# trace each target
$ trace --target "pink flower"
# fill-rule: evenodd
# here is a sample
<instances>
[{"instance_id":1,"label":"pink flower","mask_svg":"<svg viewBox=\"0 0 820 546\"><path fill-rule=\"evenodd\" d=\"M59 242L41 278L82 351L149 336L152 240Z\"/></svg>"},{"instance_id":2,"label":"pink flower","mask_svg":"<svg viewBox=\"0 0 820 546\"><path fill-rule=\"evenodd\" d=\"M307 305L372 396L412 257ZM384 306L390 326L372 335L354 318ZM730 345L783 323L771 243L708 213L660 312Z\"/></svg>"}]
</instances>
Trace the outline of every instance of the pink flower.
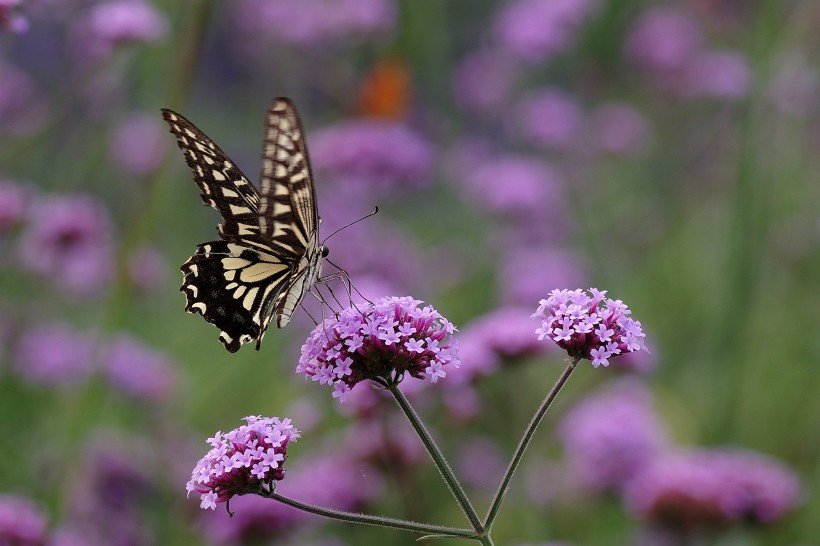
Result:
<instances>
[{"instance_id":1,"label":"pink flower","mask_svg":"<svg viewBox=\"0 0 820 546\"><path fill-rule=\"evenodd\" d=\"M540 319L542 324L536 331L540 339L550 339L566 350L571 357L579 357L591 360L594 367L609 365L608 359L622 354L639 350L647 350L644 343L644 334L639 323L628 316L632 313L622 301L605 298L606 292L591 288L591 296L581 289L571 290L553 290L547 300L541 300L538 310L531 317Z\"/></svg>"},{"instance_id":2,"label":"pink flower","mask_svg":"<svg viewBox=\"0 0 820 546\"><path fill-rule=\"evenodd\" d=\"M335 317L327 319L313 330L301 350L301 356L296 371L315 381L334 386L334 397L344 402L348 392L359 382L370 379L384 384L399 381L406 375L419 379L428 378L433 383L446 376L446 369L459 366L454 337L449 337L454 327L431 306L420 308L421 301L406 297L387 297L345 309Z\"/></svg>"},{"instance_id":3,"label":"pink flower","mask_svg":"<svg viewBox=\"0 0 820 546\"><path fill-rule=\"evenodd\" d=\"M282 480L285 475L284 463L290 442L294 442L301 436L289 419L269 418L250 416L245 418L247 424L226 433L217 432L208 442L213 448L196 464L186 488L190 492L200 493L201 509L215 509L217 504L226 502L236 495L274 490L274 481Z\"/></svg>"}]
</instances>

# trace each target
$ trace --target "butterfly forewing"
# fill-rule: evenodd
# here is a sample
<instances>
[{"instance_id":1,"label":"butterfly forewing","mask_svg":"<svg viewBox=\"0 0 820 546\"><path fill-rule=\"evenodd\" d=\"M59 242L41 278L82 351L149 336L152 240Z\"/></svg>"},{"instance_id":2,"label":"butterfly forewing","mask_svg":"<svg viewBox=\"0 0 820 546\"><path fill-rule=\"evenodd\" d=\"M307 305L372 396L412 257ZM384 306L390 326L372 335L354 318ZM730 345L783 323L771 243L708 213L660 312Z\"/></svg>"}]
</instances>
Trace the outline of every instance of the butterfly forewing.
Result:
<instances>
[{"instance_id":1,"label":"butterfly forewing","mask_svg":"<svg viewBox=\"0 0 820 546\"><path fill-rule=\"evenodd\" d=\"M187 297L186 311L202 314L205 319L220 328L220 340L230 352L235 352L245 343L255 340L258 349L266 329L275 315L278 327L284 326L310 286L318 279L321 266L321 255L317 232L319 223L312 178L302 128L295 109L289 99L275 99L268 112L260 193L247 179L229 158L203 133L181 115L166 109L162 111L192 171L204 202L218 211L224 220L217 228L223 240L200 244L195 253L181 268L185 277L181 289Z\"/></svg>"},{"instance_id":2,"label":"butterfly forewing","mask_svg":"<svg viewBox=\"0 0 820 546\"><path fill-rule=\"evenodd\" d=\"M311 171L302 127L295 109L289 99L279 98L274 101L267 113L267 127L263 150L263 165L261 175L261 198L259 222L262 233L268 235L274 243L280 245L287 251L292 251L301 257L311 243L310 239L317 229L318 219Z\"/></svg>"},{"instance_id":3,"label":"butterfly forewing","mask_svg":"<svg viewBox=\"0 0 820 546\"><path fill-rule=\"evenodd\" d=\"M218 226L218 231L223 238L247 237L256 239L259 234L258 220L260 199L256 190L237 166L203 133L195 126L181 115L168 109L163 109L162 113L183 152L186 161L193 172L195 181L199 187L203 202L215 209L222 215L223 223Z\"/></svg>"}]
</instances>

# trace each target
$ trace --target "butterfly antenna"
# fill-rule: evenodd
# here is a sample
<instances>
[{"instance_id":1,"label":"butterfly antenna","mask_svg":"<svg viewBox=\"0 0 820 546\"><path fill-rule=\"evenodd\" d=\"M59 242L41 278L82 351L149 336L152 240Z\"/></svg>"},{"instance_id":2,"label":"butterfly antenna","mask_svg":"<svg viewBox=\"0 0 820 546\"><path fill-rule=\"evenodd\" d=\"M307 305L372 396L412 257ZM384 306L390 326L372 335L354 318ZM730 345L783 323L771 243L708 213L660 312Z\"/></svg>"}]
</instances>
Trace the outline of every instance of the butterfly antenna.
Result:
<instances>
[{"instance_id":1,"label":"butterfly antenna","mask_svg":"<svg viewBox=\"0 0 820 546\"><path fill-rule=\"evenodd\" d=\"M376 215L379 211L379 207L374 205L374 211L346 225L339 228L332 233L322 241L322 245L331 238L338 233L366 219Z\"/></svg>"}]
</instances>

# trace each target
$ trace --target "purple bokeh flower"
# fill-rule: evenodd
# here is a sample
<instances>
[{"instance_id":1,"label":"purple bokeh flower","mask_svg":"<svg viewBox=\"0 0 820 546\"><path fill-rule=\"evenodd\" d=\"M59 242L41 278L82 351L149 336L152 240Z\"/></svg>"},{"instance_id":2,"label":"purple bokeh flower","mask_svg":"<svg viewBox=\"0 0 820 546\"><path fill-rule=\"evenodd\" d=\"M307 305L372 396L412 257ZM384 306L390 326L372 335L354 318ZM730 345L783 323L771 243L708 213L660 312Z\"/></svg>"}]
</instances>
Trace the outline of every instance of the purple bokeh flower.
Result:
<instances>
[{"instance_id":1,"label":"purple bokeh flower","mask_svg":"<svg viewBox=\"0 0 820 546\"><path fill-rule=\"evenodd\" d=\"M20 239L20 254L22 264L31 270L53 280L76 295L93 295L106 286L112 275L113 253L111 238L112 225L107 212L101 203L91 196L83 195L43 196L32 205L28 225Z\"/></svg>"},{"instance_id":2,"label":"purple bokeh flower","mask_svg":"<svg viewBox=\"0 0 820 546\"><path fill-rule=\"evenodd\" d=\"M318 46L353 38L361 38L368 35L388 33L395 25L398 13L394 0L243 0L235 6L238 28L247 35L262 34L277 41L302 46Z\"/></svg>"},{"instance_id":3,"label":"purple bokeh flower","mask_svg":"<svg viewBox=\"0 0 820 546\"><path fill-rule=\"evenodd\" d=\"M487 49L474 52L462 59L456 67L453 82L454 93L459 103L468 109L481 112L487 112L498 111L506 102L512 90L520 70L513 58L509 55L495 49Z\"/></svg>"},{"instance_id":4,"label":"purple bokeh flower","mask_svg":"<svg viewBox=\"0 0 820 546\"><path fill-rule=\"evenodd\" d=\"M154 446L142 438L127 438L110 429L96 436L88 445L82 458L82 464L75 468L70 477L71 483L68 494L71 501L66 507L58 544L64 543L69 546L77 539L83 538L87 541L79 544L129 544L138 545L156 542L155 530L150 517L151 507L158 491L158 486L167 476L162 469L158 469L149 464L155 459Z\"/></svg>"},{"instance_id":5,"label":"purple bokeh flower","mask_svg":"<svg viewBox=\"0 0 820 546\"><path fill-rule=\"evenodd\" d=\"M698 22L682 10L666 7L652 7L645 11L633 24L626 41L626 54L642 67L660 76L678 72L683 69L692 57L699 52L703 42Z\"/></svg>"},{"instance_id":6,"label":"purple bokeh flower","mask_svg":"<svg viewBox=\"0 0 820 546\"><path fill-rule=\"evenodd\" d=\"M488 349L498 357L504 359L514 359L525 358L548 350L549 346L542 343L532 334L532 325L531 314L526 308L512 306L499 308L482 315L466 325L460 335L459 340L460 350L465 346L465 338L481 342Z\"/></svg>"},{"instance_id":7,"label":"purple bokeh flower","mask_svg":"<svg viewBox=\"0 0 820 546\"><path fill-rule=\"evenodd\" d=\"M414 189L429 185L432 181L433 149L429 142L415 131L403 124L391 121L371 119L356 119L346 121L315 131L311 136L311 156L314 168L326 174L347 191L362 192L369 196L407 188Z\"/></svg>"},{"instance_id":8,"label":"purple bokeh flower","mask_svg":"<svg viewBox=\"0 0 820 546\"><path fill-rule=\"evenodd\" d=\"M28 136L37 131L47 119L48 109L39 90L32 79L23 71L0 59L0 132L17 136Z\"/></svg>"},{"instance_id":9,"label":"purple bokeh flower","mask_svg":"<svg viewBox=\"0 0 820 546\"><path fill-rule=\"evenodd\" d=\"M14 361L14 366L18 374L27 381L39 385L67 387L78 385L86 381L94 370L94 356L95 336L88 334L80 334L63 324L45 324L30 329L24 332L17 343Z\"/></svg>"},{"instance_id":10,"label":"purple bokeh flower","mask_svg":"<svg viewBox=\"0 0 820 546\"><path fill-rule=\"evenodd\" d=\"M548 164L538 159L515 155L486 156L470 161L467 157L472 151L456 151L462 164L455 167L456 180L465 198L488 212L507 215L514 217L549 214L560 199L555 199L555 195L561 195L564 184L562 176Z\"/></svg>"},{"instance_id":11,"label":"purple bokeh flower","mask_svg":"<svg viewBox=\"0 0 820 546\"><path fill-rule=\"evenodd\" d=\"M745 58L737 53L729 51L706 51L689 60L686 68L682 93L687 96L734 100L744 97L747 93L751 83L751 75L749 66Z\"/></svg>"},{"instance_id":12,"label":"purple bokeh flower","mask_svg":"<svg viewBox=\"0 0 820 546\"><path fill-rule=\"evenodd\" d=\"M540 248L529 245L518 245L505 253L498 267L498 282L501 301L508 305L530 305L532 301L537 301L554 286L562 286L584 284L589 276L586 265L581 258L571 251L560 248Z\"/></svg>"},{"instance_id":13,"label":"purple bokeh flower","mask_svg":"<svg viewBox=\"0 0 820 546\"><path fill-rule=\"evenodd\" d=\"M116 164L128 172L138 176L146 176L157 169L167 153L167 129L160 121L157 116L143 112L130 114L118 124L111 138L109 152Z\"/></svg>"},{"instance_id":14,"label":"purple bokeh flower","mask_svg":"<svg viewBox=\"0 0 820 546\"><path fill-rule=\"evenodd\" d=\"M370 379L391 385L406 375L419 379L426 378L433 383L446 376L446 368L459 366L455 340L451 335L456 329L431 306L419 307L422 302L409 297L389 297L342 310L336 317L327 319L313 330L301 350L301 356L296 371L321 384L334 385L333 396L343 402L348 392L359 382Z\"/></svg>"},{"instance_id":15,"label":"purple bokeh flower","mask_svg":"<svg viewBox=\"0 0 820 546\"><path fill-rule=\"evenodd\" d=\"M188 493L195 492L200 494L202 509L215 509L217 504L225 502L238 495L262 492L265 488L272 492L275 481L283 480L285 474L284 464L289 444L296 441L300 435L289 419L281 420L277 417L267 418L256 416L249 416L244 419L248 423L227 433L218 432L207 442L213 447L196 465L187 486Z\"/></svg>"},{"instance_id":16,"label":"purple bokeh flower","mask_svg":"<svg viewBox=\"0 0 820 546\"><path fill-rule=\"evenodd\" d=\"M797 477L780 462L758 453L732 449L715 449L676 453L654 461L625 488L625 502L630 512L665 526L686 529L708 527L732 522L749 521L766 524L780 519L801 502L801 488Z\"/></svg>"},{"instance_id":17,"label":"purple bokeh flower","mask_svg":"<svg viewBox=\"0 0 820 546\"><path fill-rule=\"evenodd\" d=\"M34 189L11 181L4 180L0 180L0 234L22 223L27 213L29 204L33 196Z\"/></svg>"},{"instance_id":18,"label":"purple bokeh flower","mask_svg":"<svg viewBox=\"0 0 820 546\"><path fill-rule=\"evenodd\" d=\"M460 475L464 477L465 482L478 489L489 490L500 482L507 464L504 453L497 442L487 437L474 437L460 442L457 457L457 467Z\"/></svg>"},{"instance_id":19,"label":"purple bokeh flower","mask_svg":"<svg viewBox=\"0 0 820 546\"><path fill-rule=\"evenodd\" d=\"M176 381L172 364L166 357L127 334L120 334L111 341L101 353L101 360L106 377L112 386L122 392L136 399L157 403L166 400L173 394Z\"/></svg>"},{"instance_id":20,"label":"purple bokeh flower","mask_svg":"<svg viewBox=\"0 0 820 546\"><path fill-rule=\"evenodd\" d=\"M578 138L583 121L584 114L580 104L571 95L560 89L544 88L530 93L521 100L516 107L514 115L515 124L522 137L533 145L548 148L562 150L566 149L574 144Z\"/></svg>"},{"instance_id":21,"label":"purple bokeh flower","mask_svg":"<svg viewBox=\"0 0 820 546\"><path fill-rule=\"evenodd\" d=\"M407 426L402 416L394 414L389 416L382 412L367 418L360 418L356 420L347 433L348 452L358 461L362 461L393 474L398 475L429 460L426 452L412 428Z\"/></svg>"},{"instance_id":22,"label":"purple bokeh flower","mask_svg":"<svg viewBox=\"0 0 820 546\"><path fill-rule=\"evenodd\" d=\"M626 380L607 386L601 391L584 398L566 414L559 426L558 432L569 468L580 484L589 489L600 490L622 487L637 475L665 449L666 439L663 427L654 411L650 391L642 384L633 380Z\"/></svg>"},{"instance_id":23,"label":"purple bokeh flower","mask_svg":"<svg viewBox=\"0 0 820 546\"><path fill-rule=\"evenodd\" d=\"M631 311L622 301L605 298L606 292L590 288L591 296L581 289L571 290L553 290L548 299L541 300L537 311L531 317L541 319L541 327L536 330L540 340L548 338L567 351L571 357L591 360L594 367L609 365L609 359L628 352L646 350L643 331L639 322L630 318Z\"/></svg>"},{"instance_id":24,"label":"purple bokeh flower","mask_svg":"<svg viewBox=\"0 0 820 546\"><path fill-rule=\"evenodd\" d=\"M29 27L29 22L27 18L18 11L18 9L23 0L0 0L0 31L6 31L14 33L21 33L27 31Z\"/></svg>"},{"instance_id":25,"label":"purple bokeh flower","mask_svg":"<svg viewBox=\"0 0 820 546\"><path fill-rule=\"evenodd\" d=\"M134 287L141 291L147 291L159 287L166 278L167 266L165 259L158 249L154 247L145 246L138 249L129 257L128 264L128 268L129 278Z\"/></svg>"},{"instance_id":26,"label":"purple bokeh flower","mask_svg":"<svg viewBox=\"0 0 820 546\"><path fill-rule=\"evenodd\" d=\"M42 509L30 499L20 496L8 495L0 495L0 544L12 546L41 546L45 543L46 537L47 520L46 515Z\"/></svg>"},{"instance_id":27,"label":"purple bokeh flower","mask_svg":"<svg viewBox=\"0 0 820 546\"><path fill-rule=\"evenodd\" d=\"M109 0L92 6L86 14L78 19L73 30L73 38L78 56L84 61L99 62L107 58L119 47L126 45L152 43L163 39L167 34L169 26L166 16L145 0Z\"/></svg>"},{"instance_id":28,"label":"purple bokeh flower","mask_svg":"<svg viewBox=\"0 0 820 546\"><path fill-rule=\"evenodd\" d=\"M598 4L597 0L514 0L504 4L496 15L493 25L495 41L505 50L523 60L530 62L542 62L567 48L574 40L581 27L590 17Z\"/></svg>"},{"instance_id":29,"label":"purple bokeh flower","mask_svg":"<svg viewBox=\"0 0 820 546\"><path fill-rule=\"evenodd\" d=\"M619 155L632 155L643 151L650 141L651 131L646 118L636 109L628 105L620 103L608 103L599 106L591 113L587 131L590 138L598 150L608 153Z\"/></svg>"}]
</instances>

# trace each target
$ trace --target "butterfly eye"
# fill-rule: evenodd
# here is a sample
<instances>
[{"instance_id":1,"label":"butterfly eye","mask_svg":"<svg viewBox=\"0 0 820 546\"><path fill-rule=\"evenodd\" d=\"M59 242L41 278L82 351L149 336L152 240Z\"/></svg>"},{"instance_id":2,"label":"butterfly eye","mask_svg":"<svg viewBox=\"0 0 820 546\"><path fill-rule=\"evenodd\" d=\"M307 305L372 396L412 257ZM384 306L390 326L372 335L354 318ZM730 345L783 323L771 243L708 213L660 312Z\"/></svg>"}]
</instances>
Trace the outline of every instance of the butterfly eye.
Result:
<instances>
[{"instance_id":1,"label":"butterfly eye","mask_svg":"<svg viewBox=\"0 0 820 546\"><path fill-rule=\"evenodd\" d=\"M329 248L326 246L322 245L320 248L320 250L322 258L326 258L329 254Z\"/></svg>"}]
</instances>

